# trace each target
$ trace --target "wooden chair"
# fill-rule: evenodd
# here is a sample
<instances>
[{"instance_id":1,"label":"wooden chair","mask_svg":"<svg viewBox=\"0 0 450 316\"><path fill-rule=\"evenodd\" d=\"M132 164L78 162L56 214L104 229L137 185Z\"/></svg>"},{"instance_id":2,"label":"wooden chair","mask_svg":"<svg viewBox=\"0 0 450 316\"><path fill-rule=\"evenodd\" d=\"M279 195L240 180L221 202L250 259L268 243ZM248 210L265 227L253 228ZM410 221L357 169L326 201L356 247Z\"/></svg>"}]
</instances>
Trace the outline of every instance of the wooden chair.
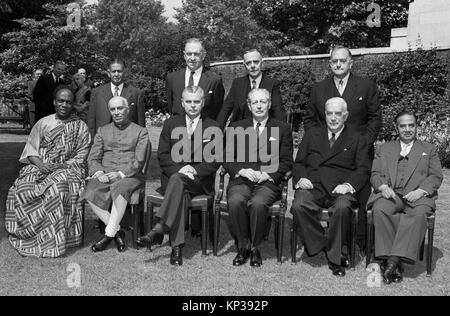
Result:
<instances>
[{"instance_id":1,"label":"wooden chair","mask_svg":"<svg viewBox=\"0 0 450 316\"><path fill-rule=\"evenodd\" d=\"M349 254L350 265L353 271L355 269L356 253L356 234L358 219L358 214L359 208L352 209L351 227L349 230L347 239L349 246L348 248ZM291 261L294 265L297 261L296 254L297 250L298 234L299 228L293 219L291 229ZM320 217L320 222L326 222L328 228L329 222L329 218L330 220L328 209L322 209Z\"/></svg>"},{"instance_id":2,"label":"wooden chair","mask_svg":"<svg viewBox=\"0 0 450 316\"><path fill-rule=\"evenodd\" d=\"M274 233L275 241L275 245L277 252L277 260L280 264L282 261L283 240L285 219L285 215L287 207L288 182L292 175L292 171L288 171L284 176L280 185L282 189L282 198L271 206L269 211L274 220L275 226ZM224 199L225 186L224 185L226 172L224 168L222 167L220 174L219 188L215 200L214 224L213 241L213 255L217 257L218 249L218 245L220 230L220 222L221 212L227 212L228 207L226 198Z\"/></svg>"},{"instance_id":3,"label":"wooden chair","mask_svg":"<svg viewBox=\"0 0 450 316\"><path fill-rule=\"evenodd\" d=\"M432 264L433 244L434 240L435 220L435 213L427 217L428 238L426 263L427 277L430 277L432 273ZM367 210L367 240L366 267L371 263L374 245L375 235L374 218L373 214L373 210ZM423 261L424 257L425 241L425 237L420 248L419 257L420 261Z\"/></svg>"},{"instance_id":4,"label":"wooden chair","mask_svg":"<svg viewBox=\"0 0 450 316\"><path fill-rule=\"evenodd\" d=\"M189 211L196 210L201 210L202 226L201 242L202 254L204 257L207 253L207 247L208 225L208 211L212 209L213 201L213 196L209 195L199 195L193 197L190 202L189 207ZM159 207L164 200L164 196L155 191L151 186L149 182L146 182L146 187L144 207L144 212L146 220L145 227L149 231L153 226L154 208L155 206Z\"/></svg>"},{"instance_id":5,"label":"wooden chair","mask_svg":"<svg viewBox=\"0 0 450 316\"><path fill-rule=\"evenodd\" d=\"M131 196L129 206L131 218L131 222L130 225L123 227L126 230L131 232L128 243L132 245L134 249L138 249L138 246L136 242L137 237L141 235L145 234L145 228L143 224L143 212L138 211L139 208L144 208L141 202L144 200L146 185L143 184L140 188L134 191ZM81 247L84 247L85 237L85 202L83 202L82 209L82 238ZM150 141L146 154L146 161L144 165L142 170L143 174L147 176L147 170L151 155L151 146Z\"/></svg>"}]
</instances>

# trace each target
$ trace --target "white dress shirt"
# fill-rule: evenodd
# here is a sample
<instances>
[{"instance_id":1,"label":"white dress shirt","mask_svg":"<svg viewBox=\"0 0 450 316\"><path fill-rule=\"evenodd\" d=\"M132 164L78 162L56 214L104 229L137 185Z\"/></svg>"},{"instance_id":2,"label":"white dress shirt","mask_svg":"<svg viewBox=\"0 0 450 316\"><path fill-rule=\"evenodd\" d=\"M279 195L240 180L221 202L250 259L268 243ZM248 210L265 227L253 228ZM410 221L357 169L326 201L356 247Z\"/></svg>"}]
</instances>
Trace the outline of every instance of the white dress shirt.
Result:
<instances>
[{"instance_id":1,"label":"white dress shirt","mask_svg":"<svg viewBox=\"0 0 450 316\"><path fill-rule=\"evenodd\" d=\"M202 74L203 68L203 66L200 67L200 68L196 70L193 76L194 86L198 86ZM188 68L186 68L185 75L185 86L186 88L189 84L189 79L192 71ZM206 94L206 91L205 92Z\"/></svg>"},{"instance_id":2,"label":"white dress shirt","mask_svg":"<svg viewBox=\"0 0 450 316\"><path fill-rule=\"evenodd\" d=\"M200 115L197 116L197 117L193 119L192 132L192 134L195 130L197 126L200 119ZM186 127L188 128L190 124L191 120L188 115L185 116L186 122Z\"/></svg>"},{"instance_id":3,"label":"white dress shirt","mask_svg":"<svg viewBox=\"0 0 450 316\"><path fill-rule=\"evenodd\" d=\"M414 142L414 141L411 142L407 144L401 141L400 142L401 150L400 155L403 157L407 156L411 150L413 146Z\"/></svg>"},{"instance_id":4,"label":"white dress shirt","mask_svg":"<svg viewBox=\"0 0 450 316\"><path fill-rule=\"evenodd\" d=\"M261 134L265 127L267 123L268 119L268 116L267 118L260 122L259 133L260 134ZM254 118L253 121L253 126L255 130L258 122L258 120L257 122Z\"/></svg>"},{"instance_id":5,"label":"white dress shirt","mask_svg":"<svg viewBox=\"0 0 450 316\"><path fill-rule=\"evenodd\" d=\"M256 84L255 88L259 88L260 84L262 80L262 74L261 74L255 79L251 78L250 76L248 77L250 82L250 86L251 88L253 84L253 80L254 80Z\"/></svg>"},{"instance_id":6,"label":"white dress shirt","mask_svg":"<svg viewBox=\"0 0 450 316\"><path fill-rule=\"evenodd\" d=\"M117 87L119 88L118 92L118 96L121 96L124 85L123 83L118 86ZM114 85L111 81L111 91L113 96L115 95L115 91L116 85Z\"/></svg>"},{"instance_id":7,"label":"white dress shirt","mask_svg":"<svg viewBox=\"0 0 450 316\"><path fill-rule=\"evenodd\" d=\"M342 92L341 96L345 90L346 86L347 85L350 74L349 72L343 79L340 79L336 77L333 77L337 90L339 91L339 83L341 80L343 81Z\"/></svg>"}]
</instances>

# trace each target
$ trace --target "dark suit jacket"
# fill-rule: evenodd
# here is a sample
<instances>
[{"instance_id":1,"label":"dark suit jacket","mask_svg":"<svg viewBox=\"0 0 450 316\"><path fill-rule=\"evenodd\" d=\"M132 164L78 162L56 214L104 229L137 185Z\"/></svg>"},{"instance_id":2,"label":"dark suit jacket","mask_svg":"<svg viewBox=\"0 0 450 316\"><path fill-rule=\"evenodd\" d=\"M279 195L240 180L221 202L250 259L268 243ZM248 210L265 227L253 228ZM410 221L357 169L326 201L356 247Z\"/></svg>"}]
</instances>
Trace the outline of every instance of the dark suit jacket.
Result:
<instances>
[{"instance_id":1,"label":"dark suit jacket","mask_svg":"<svg viewBox=\"0 0 450 316\"><path fill-rule=\"evenodd\" d=\"M250 80L248 75L246 76L237 78L233 80L231 88L224 102L224 104L217 118L217 121L221 127L224 127L231 112L232 114L230 123L252 117L252 114L248 107L247 98L248 94L251 90ZM263 74L259 88L267 89L271 94L271 104L270 117L274 118L280 121L287 122L286 114L282 106L282 102L280 90L280 84L278 80L268 77Z\"/></svg>"},{"instance_id":2,"label":"dark suit jacket","mask_svg":"<svg viewBox=\"0 0 450 316\"><path fill-rule=\"evenodd\" d=\"M295 186L301 178L306 178L310 180L314 186L321 184L329 195L332 196L332 192L336 186L345 183L351 184L357 193L362 189L369 178L370 166L366 141L362 135L353 131L345 127L332 148L329 149L328 130L325 126L307 131L300 145L294 165L293 176L293 186Z\"/></svg>"},{"instance_id":3,"label":"dark suit jacket","mask_svg":"<svg viewBox=\"0 0 450 316\"><path fill-rule=\"evenodd\" d=\"M91 135L94 136L99 128L113 121L108 107L108 102L113 96L111 89L111 83L107 83L92 90L89 107L88 124ZM130 85L124 84L121 94L121 96L127 99L130 107L129 120L145 128L145 109L143 96L140 90Z\"/></svg>"},{"instance_id":4,"label":"dark suit jacket","mask_svg":"<svg viewBox=\"0 0 450 316\"><path fill-rule=\"evenodd\" d=\"M268 187L277 193L280 189L279 186L284 175L292 169L293 141L290 126L286 123L269 117L265 128L259 137L260 142L264 142L261 146L261 151L255 146L257 152L257 156L255 152L250 152L251 148L250 144L251 138L246 135L244 146L238 146L238 139L243 137L234 137L234 146L230 143L229 134L227 137L226 152L233 150L231 157L235 158L231 161L226 158L223 166L230 176L229 187L240 184L252 184L252 182L245 178L236 176L240 170L250 168L257 171L264 171L264 167L270 165L270 162L262 162L260 158L261 152L271 157L277 153L272 153L272 142L278 152L277 158L279 159L276 171L268 173L274 181L267 181L260 184ZM253 128L253 117L232 123L227 131L228 135L232 129L230 128L242 127L245 129L250 128L252 132L255 132L254 136L256 139L256 132ZM239 154L245 150L245 156L242 162L239 161ZM252 161L250 156L258 157L257 161ZM278 128L278 136L272 128Z\"/></svg>"},{"instance_id":5,"label":"dark suit jacket","mask_svg":"<svg viewBox=\"0 0 450 316\"><path fill-rule=\"evenodd\" d=\"M368 79L350 74L346 87L342 97L347 102L349 115L346 124L348 128L359 132L364 135L369 146L374 143L381 128L381 112L377 89L375 83ZM310 100L304 120L304 127L306 131L314 127L322 126L326 127L325 110L325 104L327 100L333 97L341 97L334 82L333 77L329 77L315 84L311 90Z\"/></svg>"},{"instance_id":6,"label":"dark suit jacket","mask_svg":"<svg viewBox=\"0 0 450 316\"><path fill-rule=\"evenodd\" d=\"M56 83L51 72L45 75L41 75L37 81L33 91L33 97L35 105L36 121L44 117L55 113L55 110L53 100L53 93L57 86L64 83L60 78Z\"/></svg>"},{"instance_id":7,"label":"dark suit jacket","mask_svg":"<svg viewBox=\"0 0 450 316\"><path fill-rule=\"evenodd\" d=\"M201 162L194 162L194 154L200 150L203 152L204 147L214 139L214 137L206 138L203 132L209 127L218 127L217 123L209 118L201 118L190 141L191 151L191 161L174 162L171 152L174 146L178 143L180 138L172 138L172 131L176 128L180 127L184 128L187 132L185 115L175 115L165 121L159 140L158 155L159 166L162 170L161 177L161 187L157 191L162 194L164 194L169 178L183 167L190 164L197 172L195 179L200 182L206 194L211 194L214 190L215 174L220 165L220 161L210 163L206 163L203 156ZM196 137L199 141L200 147L194 140ZM200 128L200 122L202 123Z\"/></svg>"},{"instance_id":8,"label":"dark suit jacket","mask_svg":"<svg viewBox=\"0 0 450 316\"><path fill-rule=\"evenodd\" d=\"M224 89L221 78L215 73L204 68L198 85L205 91L205 104L201 113L202 117L208 117L215 121L223 103L224 93ZM181 103L182 93L185 87L185 69L184 69L168 74L166 80L166 93L168 105L168 112L172 114L180 114L184 116L185 112Z\"/></svg>"},{"instance_id":9,"label":"dark suit jacket","mask_svg":"<svg viewBox=\"0 0 450 316\"><path fill-rule=\"evenodd\" d=\"M409 154L405 190L408 193L419 188L425 190L429 195L420 199L410 206L427 205L434 209L436 208L435 201L437 198L437 192L443 180L442 167L435 146L429 143L416 140ZM392 189L395 184L397 173L398 160L400 156L401 147L399 141L392 141L379 146L376 153L372 168L371 183L375 191L368 200L368 208L378 199L382 196L378 189L382 184L388 184Z\"/></svg>"}]
</instances>

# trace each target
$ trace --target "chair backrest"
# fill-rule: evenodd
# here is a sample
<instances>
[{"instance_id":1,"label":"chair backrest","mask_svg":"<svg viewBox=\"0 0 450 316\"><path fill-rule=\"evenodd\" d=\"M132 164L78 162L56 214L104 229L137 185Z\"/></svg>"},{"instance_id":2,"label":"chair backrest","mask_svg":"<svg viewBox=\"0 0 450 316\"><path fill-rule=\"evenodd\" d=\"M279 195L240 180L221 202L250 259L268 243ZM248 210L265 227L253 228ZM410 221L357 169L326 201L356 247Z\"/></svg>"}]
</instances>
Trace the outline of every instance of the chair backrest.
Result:
<instances>
[{"instance_id":1,"label":"chair backrest","mask_svg":"<svg viewBox=\"0 0 450 316\"><path fill-rule=\"evenodd\" d=\"M149 143L147 148L145 161L144 165L142 169L142 173L148 178L147 173L147 169L150 163L151 156L152 150L152 148L150 140L149 139Z\"/></svg>"}]
</instances>

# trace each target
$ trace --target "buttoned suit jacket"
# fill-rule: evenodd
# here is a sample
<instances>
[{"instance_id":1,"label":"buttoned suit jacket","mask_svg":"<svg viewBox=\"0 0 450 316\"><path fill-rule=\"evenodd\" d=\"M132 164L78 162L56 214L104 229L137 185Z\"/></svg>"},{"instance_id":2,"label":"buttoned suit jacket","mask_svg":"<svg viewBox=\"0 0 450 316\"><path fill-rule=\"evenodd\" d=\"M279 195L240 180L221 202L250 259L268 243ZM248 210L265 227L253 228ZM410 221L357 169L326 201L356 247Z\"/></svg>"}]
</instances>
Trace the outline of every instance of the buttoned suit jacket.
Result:
<instances>
[{"instance_id":1,"label":"buttoned suit jacket","mask_svg":"<svg viewBox=\"0 0 450 316\"><path fill-rule=\"evenodd\" d=\"M217 119L220 126L224 127L231 113L230 123L252 117L252 114L248 107L247 99L248 94L251 90L251 86L249 76L240 77L233 80L231 88L225 100L222 108ZM286 123L286 114L282 106L282 101L280 89L280 84L278 80L269 77L263 74L259 87L259 88L268 90L271 94L271 107L269 115L273 118Z\"/></svg>"},{"instance_id":2,"label":"buttoned suit jacket","mask_svg":"<svg viewBox=\"0 0 450 316\"><path fill-rule=\"evenodd\" d=\"M98 128L112 122L112 118L109 110L108 103L111 98L113 98L113 94L111 90L111 83L107 83L92 90L89 107L88 121L88 125L91 135L93 136L97 133ZM124 84L121 94L121 96L127 99L130 108L129 117L130 121L135 123L145 128L145 107L142 92L138 89L128 84Z\"/></svg>"},{"instance_id":3,"label":"buttoned suit jacket","mask_svg":"<svg viewBox=\"0 0 450 316\"><path fill-rule=\"evenodd\" d=\"M222 107L224 95L224 89L221 77L215 73L204 68L203 69L198 85L203 89L205 96L205 103L201 113L202 117L208 117L215 120ZM168 105L168 112L175 115L180 115L184 116L185 112L181 103L182 93L185 88L185 69L182 69L175 72L168 74L166 80L166 94Z\"/></svg>"},{"instance_id":4,"label":"buttoned suit jacket","mask_svg":"<svg viewBox=\"0 0 450 316\"><path fill-rule=\"evenodd\" d=\"M428 205L434 210L437 208L435 202L438 196L437 192L442 182L443 178L442 169L438 154L435 146L429 143L416 140L408 156L409 158L406 173L406 178L404 192L408 193L419 188L426 191L428 195L413 203L409 203L412 207L420 205ZM372 206L375 201L382 197L381 192L377 190L382 184L386 184L393 189L397 176L398 160L400 156L401 148L399 141L392 141L387 143L380 145L376 152L372 168L371 183L374 190L368 201L368 208Z\"/></svg>"},{"instance_id":5,"label":"buttoned suit jacket","mask_svg":"<svg viewBox=\"0 0 450 316\"><path fill-rule=\"evenodd\" d=\"M172 148L181 140L171 133L177 128L182 128L187 134L186 115L175 115L165 121L159 140L158 155L158 159L161 170L161 186L157 191L164 195L170 177L186 165L190 165L196 170L197 174L194 181L198 181L206 194L210 194L214 192L214 184L216 172L220 165L220 161L206 162L203 155L201 161L194 161L195 153L201 150L202 154L205 147L214 140L214 136L208 136L203 132L210 127L215 127L219 130L218 123L209 118L201 116L200 120L190 140L190 161L185 161L175 162L172 153ZM197 142L193 141L197 137Z\"/></svg>"},{"instance_id":6,"label":"buttoned suit jacket","mask_svg":"<svg viewBox=\"0 0 450 316\"><path fill-rule=\"evenodd\" d=\"M230 176L229 187L234 185L245 184L252 185L251 181L241 176L237 177L238 173L241 169L246 169L250 168L256 171L264 171L264 166L269 166L271 162L263 162L260 158L262 152L271 157L277 153L272 153L271 145L272 141L279 145L275 147L278 152L278 168L273 172L267 172L273 181L266 181L260 184L265 186L276 192L280 192L280 184L283 176L292 169L293 145L292 134L289 124L269 117L265 127L258 140L262 143L259 150L255 145L256 152L251 153L250 137L245 136L246 140L242 149L239 146L239 140L240 136L235 137L233 147L230 143L231 139L227 134L226 141L226 152L233 150L231 154L234 160L230 161L226 156L223 166ZM254 132L253 122L253 118L250 118L232 123L227 131L228 134L234 128L242 127L245 130L249 128ZM239 156L241 152L246 152L243 161L240 161ZM272 128L278 128L278 135L274 134Z\"/></svg>"},{"instance_id":7,"label":"buttoned suit jacket","mask_svg":"<svg viewBox=\"0 0 450 316\"><path fill-rule=\"evenodd\" d=\"M308 130L303 138L298 150L293 169L293 185L295 190L295 186L301 178L306 178L310 180L314 186L321 185L325 189L329 196L333 196L333 191L335 187L341 184L347 183L351 184L357 193L362 189L369 179L370 167L370 163L365 138L360 134L350 130L349 128L345 127L331 149L329 143L327 127L320 127L310 130Z\"/></svg>"},{"instance_id":8,"label":"buttoned suit jacket","mask_svg":"<svg viewBox=\"0 0 450 316\"><path fill-rule=\"evenodd\" d=\"M57 86L64 83L60 78L56 83L51 72L45 75L41 75L37 81L33 91L33 98L35 105L36 121L44 117L55 113L55 110L53 100L53 94Z\"/></svg>"},{"instance_id":9,"label":"buttoned suit jacket","mask_svg":"<svg viewBox=\"0 0 450 316\"><path fill-rule=\"evenodd\" d=\"M357 76L351 73L344 92L342 98L346 101L349 114L346 124L347 128L358 132L364 135L369 146L374 143L381 128L381 111L377 88L374 82L368 79ZM331 76L315 84L311 91L310 99L304 119L304 127L306 131L312 128L321 126L326 127L325 106L326 101L334 97L341 97L336 87L333 77Z\"/></svg>"}]
</instances>

